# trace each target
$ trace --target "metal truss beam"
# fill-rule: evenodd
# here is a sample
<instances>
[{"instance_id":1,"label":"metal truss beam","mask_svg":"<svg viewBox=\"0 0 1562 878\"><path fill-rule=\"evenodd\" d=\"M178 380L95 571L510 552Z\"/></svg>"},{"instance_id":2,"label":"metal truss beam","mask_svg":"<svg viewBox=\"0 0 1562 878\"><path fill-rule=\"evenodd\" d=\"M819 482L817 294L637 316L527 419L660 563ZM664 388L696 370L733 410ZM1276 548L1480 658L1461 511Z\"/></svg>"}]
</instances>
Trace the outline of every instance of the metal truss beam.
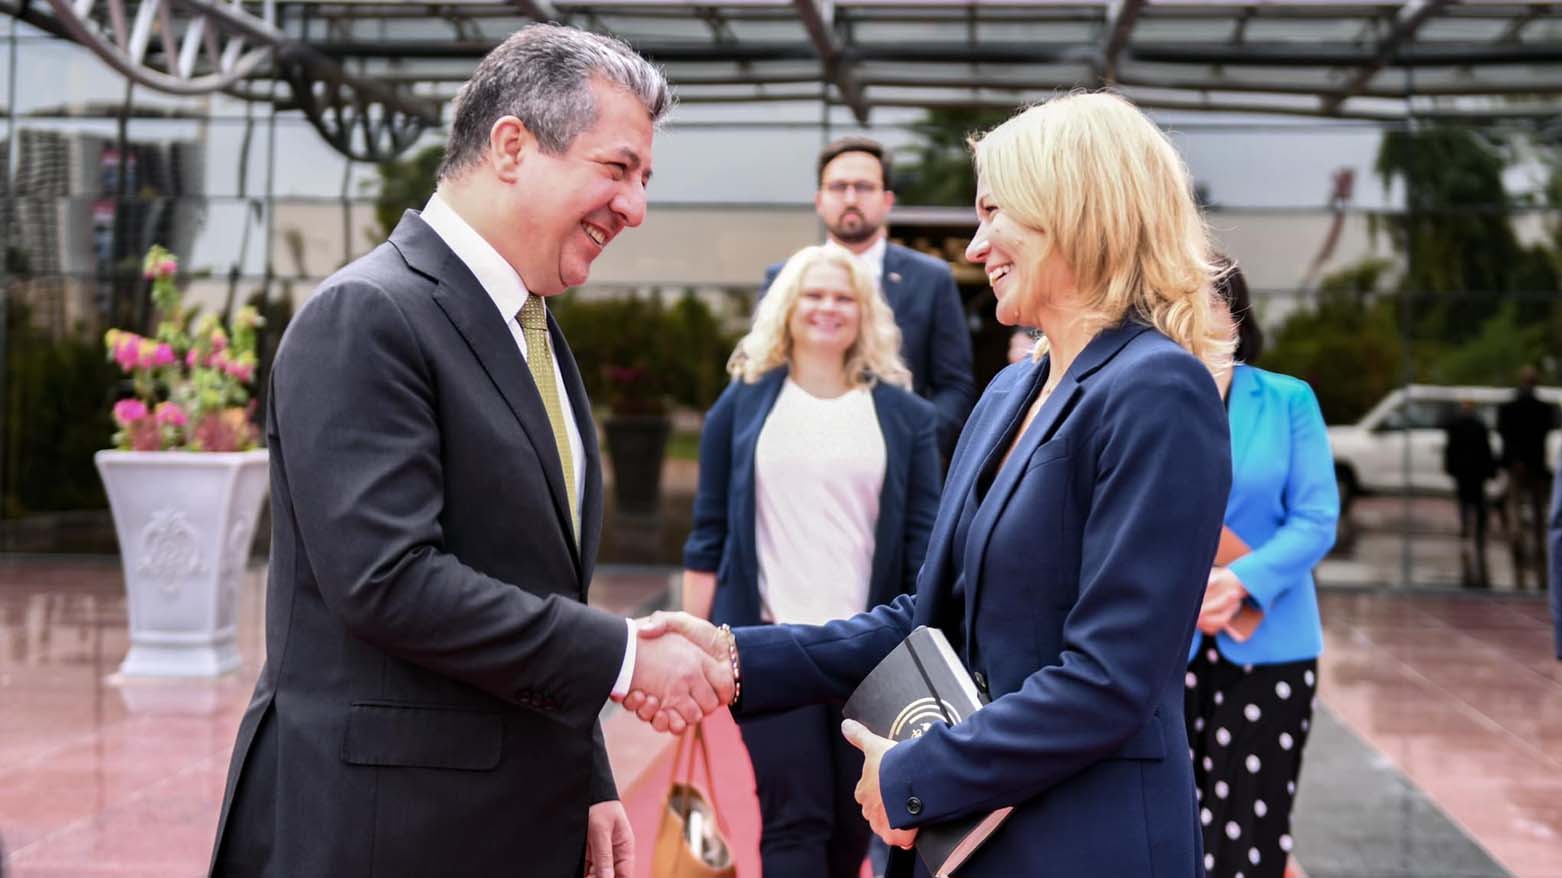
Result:
<instances>
[{"instance_id":1,"label":"metal truss beam","mask_svg":"<svg viewBox=\"0 0 1562 878\"><path fill-rule=\"evenodd\" d=\"M1113 0L1108 13L1105 42L1103 46L1100 76L1104 83L1111 84L1116 80L1118 59L1128 42L1135 24L1148 0Z\"/></svg>"},{"instance_id":2,"label":"metal truss beam","mask_svg":"<svg viewBox=\"0 0 1562 878\"><path fill-rule=\"evenodd\" d=\"M161 91L184 95L199 95L223 92L254 101L263 94L252 82L260 77L286 80L291 90L290 104L299 107L331 145L354 160L378 161L392 158L411 145L424 130L439 123L440 107L368 79L349 75L335 62L291 38L277 26L275 0L143 0L132 10L125 0L47 0L52 16L41 22L41 4L12 4L13 14L84 45L130 81Z\"/></svg>"},{"instance_id":3,"label":"metal truss beam","mask_svg":"<svg viewBox=\"0 0 1562 878\"><path fill-rule=\"evenodd\" d=\"M1372 59L1355 71L1345 86L1336 93L1323 98L1321 109L1326 116L1335 114L1344 102L1361 91L1378 73L1394 59L1399 52L1414 41L1417 32L1423 24L1451 2L1451 0L1411 0L1400 9L1390 33L1378 43Z\"/></svg>"},{"instance_id":4,"label":"metal truss beam","mask_svg":"<svg viewBox=\"0 0 1562 878\"><path fill-rule=\"evenodd\" d=\"M827 21L823 10L816 0L794 0L793 4L799 18L811 41L823 67L826 78L833 83L860 125L868 125L868 107L862 91L849 64L842 56L842 47L831 30L831 22Z\"/></svg>"},{"instance_id":5,"label":"metal truss beam","mask_svg":"<svg viewBox=\"0 0 1562 878\"><path fill-rule=\"evenodd\" d=\"M560 12L550 0L515 0L515 6L526 16L540 22L564 22L568 20L561 16Z\"/></svg>"}]
</instances>

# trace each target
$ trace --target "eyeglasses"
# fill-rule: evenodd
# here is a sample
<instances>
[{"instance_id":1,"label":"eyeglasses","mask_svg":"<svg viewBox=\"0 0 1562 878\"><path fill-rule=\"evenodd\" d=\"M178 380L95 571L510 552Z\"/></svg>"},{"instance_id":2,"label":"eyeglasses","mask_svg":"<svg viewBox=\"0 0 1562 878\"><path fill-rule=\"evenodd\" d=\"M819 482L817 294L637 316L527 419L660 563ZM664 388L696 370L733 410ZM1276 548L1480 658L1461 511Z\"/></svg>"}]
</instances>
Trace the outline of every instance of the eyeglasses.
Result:
<instances>
[{"instance_id":1,"label":"eyeglasses","mask_svg":"<svg viewBox=\"0 0 1562 878\"><path fill-rule=\"evenodd\" d=\"M822 187L832 195L839 197L846 195L848 191L853 191L859 196L869 196L877 194L882 191L882 186L879 182L867 181L834 181Z\"/></svg>"}]
</instances>

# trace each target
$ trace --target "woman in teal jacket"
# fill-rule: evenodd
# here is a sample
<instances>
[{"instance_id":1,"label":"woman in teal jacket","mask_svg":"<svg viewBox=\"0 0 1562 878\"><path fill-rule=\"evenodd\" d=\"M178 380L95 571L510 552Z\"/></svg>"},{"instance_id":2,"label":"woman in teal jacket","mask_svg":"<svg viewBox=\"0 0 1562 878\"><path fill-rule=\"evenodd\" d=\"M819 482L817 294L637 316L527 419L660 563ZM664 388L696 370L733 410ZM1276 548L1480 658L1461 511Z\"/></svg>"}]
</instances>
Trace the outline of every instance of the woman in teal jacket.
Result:
<instances>
[{"instance_id":1,"label":"woman in teal jacket","mask_svg":"<svg viewBox=\"0 0 1562 878\"><path fill-rule=\"evenodd\" d=\"M1331 451L1316 396L1304 381L1251 366L1262 349L1262 334L1251 314L1247 286L1235 266L1215 283L1217 319L1227 321L1238 341L1235 368L1219 378L1229 418L1233 472L1221 554L1211 572L1186 675L1186 720L1197 785L1207 878L1282 878L1291 848L1290 813L1311 716L1322 633L1312 570L1334 544L1339 503ZM1245 552L1233 561L1225 556L1233 534Z\"/></svg>"}]
</instances>

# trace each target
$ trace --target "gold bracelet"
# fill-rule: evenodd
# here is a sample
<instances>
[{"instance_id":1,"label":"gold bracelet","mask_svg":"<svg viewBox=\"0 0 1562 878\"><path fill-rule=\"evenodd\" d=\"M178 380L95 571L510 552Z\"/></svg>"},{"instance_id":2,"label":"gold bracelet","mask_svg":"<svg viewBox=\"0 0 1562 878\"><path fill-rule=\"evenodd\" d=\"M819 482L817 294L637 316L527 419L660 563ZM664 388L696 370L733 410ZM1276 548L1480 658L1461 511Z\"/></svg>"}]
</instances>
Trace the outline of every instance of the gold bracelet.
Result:
<instances>
[{"instance_id":1,"label":"gold bracelet","mask_svg":"<svg viewBox=\"0 0 1562 878\"><path fill-rule=\"evenodd\" d=\"M736 705L740 699L741 691L741 674L735 635L729 624L724 623L719 628L726 641L729 660L733 676L734 688L732 704Z\"/></svg>"}]
</instances>

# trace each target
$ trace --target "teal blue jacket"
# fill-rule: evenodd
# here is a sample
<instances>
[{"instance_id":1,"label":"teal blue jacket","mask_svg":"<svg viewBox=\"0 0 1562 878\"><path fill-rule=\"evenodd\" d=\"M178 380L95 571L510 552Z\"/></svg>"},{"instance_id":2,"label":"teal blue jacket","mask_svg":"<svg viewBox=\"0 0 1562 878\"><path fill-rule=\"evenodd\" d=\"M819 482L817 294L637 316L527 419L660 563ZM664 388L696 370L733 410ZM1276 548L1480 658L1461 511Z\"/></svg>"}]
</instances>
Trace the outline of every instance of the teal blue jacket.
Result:
<instances>
[{"instance_id":1,"label":"teal blue jacket","mask_svg":"<svg viewBox=\"0 0 1562 878\"><path fill-rule=\"evenodd\" d=\"M1340 502L1326 427L1315 395L1305 381L1241 364L1235 370L1228 397L1232 461L1232 486L1223 522L1253 550L1229 566L1249 593L1249 600L1266 614L1250 640L1240 643L1223 633L1216 637L1221 654L1236 664L1263 664L1315 659L1322 651L1322 631L1312 570L1334 544ZM1197 634L1188 654L1191 660L1200 639Z\"/></svg>"}]
</instances>

